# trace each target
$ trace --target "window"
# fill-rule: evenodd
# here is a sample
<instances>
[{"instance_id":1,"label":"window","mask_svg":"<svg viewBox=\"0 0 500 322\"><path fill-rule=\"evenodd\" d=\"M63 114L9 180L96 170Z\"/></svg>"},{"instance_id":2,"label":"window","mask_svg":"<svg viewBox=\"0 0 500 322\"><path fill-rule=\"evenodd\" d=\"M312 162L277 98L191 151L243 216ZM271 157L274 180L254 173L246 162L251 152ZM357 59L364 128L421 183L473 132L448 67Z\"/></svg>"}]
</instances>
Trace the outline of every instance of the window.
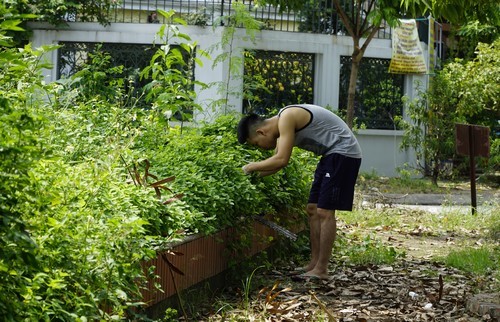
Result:
<instances>
[{"instance_id":1,"label":"window","mask_svg":"<svg viewBox=\"0 0 500 322\"><path fill-rule=\"evenodd\" d=\"M402 98L404 94L404 75L388 73L388 67L391 59L369 58L363 58L361 62L356 86L355 113L356 122L358 126L363 124L370 129L396 129L394 118L397 116L402 116L403 110L403 105ZM351 57L347 56L341 56L341 64L339 88L339 105L340 109L346 109L351 66Z\"/></svg>"},{"instance_id":2,"label":"window","mask_svg":"<svg viewBox=\"0 0 500 322\"><path fill-rule=\"evenodd\" d=\"M257 50L257 51L245 51L243 113L253 112L263 115L267 115L287 105L303 103L313 103L314 95L314 54Z\"/></svg>"}]
</instances>

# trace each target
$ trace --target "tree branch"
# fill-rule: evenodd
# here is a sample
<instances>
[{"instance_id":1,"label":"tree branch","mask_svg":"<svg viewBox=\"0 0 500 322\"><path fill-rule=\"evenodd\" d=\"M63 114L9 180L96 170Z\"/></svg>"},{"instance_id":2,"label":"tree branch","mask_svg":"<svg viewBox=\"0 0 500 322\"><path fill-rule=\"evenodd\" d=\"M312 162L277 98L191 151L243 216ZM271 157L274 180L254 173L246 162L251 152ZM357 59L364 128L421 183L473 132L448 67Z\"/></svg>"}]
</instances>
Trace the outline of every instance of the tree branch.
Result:
<instances>
[{"instance_id":1,"label":"tree branch","mask_svg":"<svg viewBox=\"0 0 500 322\"><path fill-rule=\"evenodd\" d=\"M340 16L341 20L344 24L344 25L348 32L350 36L354 38L356 35L353 30L351 22L346 13L341 6L339 0L335 0L333 1L336 9L337 14Z\"/></svg>"},{"instance_id":2,"label":"tree branch","mask_svg":"<svg viewBox=\"0 0 500 322\"><path fill-rule=\"evenodd\" d=\"M371 0L369 3L368 8L366 12L366 16L360 29L362 31L360 35L362 36L364 33L365 28L368 23L368 17L370 13L371 13L376 2L376 0Z\"/></svg>"},{"instance_id":3,"label":"tree branch","mask_svg":"<svg viewBox=\"0 0 500 322\"><path fill-rule=\"evenodd\" d=\"M357 35L361 35L360 33L362 25L361 22L361 18L362 2L361 0L357 0L356 9L356 21L355 25L357 29L356 30Z\"/></svg>"},{"instance_id":4,"label":"tree branch","mask_svg":"<svg viewBox=\"0 0 500 322\"><path fill-rule=\"evenodd\" d=\"M369 44L374 37L375 35L378 31L380 27L380 23L378 26L372 26L372 29L370 33L363 44L360 50L361 50L362 53L364 53Z\"/></svg>"}]
</instances>

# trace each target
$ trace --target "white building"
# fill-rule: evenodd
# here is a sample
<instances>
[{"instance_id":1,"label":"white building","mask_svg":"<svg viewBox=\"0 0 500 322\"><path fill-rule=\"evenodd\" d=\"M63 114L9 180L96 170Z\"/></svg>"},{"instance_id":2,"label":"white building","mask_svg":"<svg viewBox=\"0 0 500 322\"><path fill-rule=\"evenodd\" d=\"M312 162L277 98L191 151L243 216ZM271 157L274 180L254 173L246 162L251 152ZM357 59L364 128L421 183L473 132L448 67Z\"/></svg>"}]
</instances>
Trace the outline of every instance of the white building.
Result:
<instances>
[{"instance_id":1,"label":"white building","mask_svg":"<svg viewBox=\"0 0 500 322\"><path fill-rule=\"evenodd\" d=\"M271 30L262 30L257 33L255 42L243 40L245 29L239 29L234 40L235 55L241 55L244 49L307 53L314 53L314 101L310 103L338 108L339 94L340 60L342 56L351 56L353 49L352 38L340 35L320 34ZM67 26L58 28L42 23L32 23L33 30L32 42L35 47L47 44L55 44L62 42L123 43L132 44L152 44L159 29L159 24L146 23L146 17L152 8L144 7L133 15L135 22L113 22L106 27L97 23L81 22L69 22ZM406 165L415 166L416 161L414 152L400 150L403 131L397 130L366 129L357 131L357 136L363 150L364 157L361 170L365 172L374 172L379 175L390 176L398 175L397 169ZM182 32L189 35L201 49L206 50L221 41L223 27L180 26ZM211 61L205 61L203 66L195 66L195 78L200 82L209 83L227 80L228 63L219 64L213 70ZM391 59L392 52L390 39L373 39L363 57ZM427 75L404 75L404 94L411 98L416 96L415 81L427 84ZM206 106L205 102L220 98L215 88L204 90L197 89L199 105ZM48 82L57 80L58 54L54 50L49 58L55 67L44 72L45 77ZM230 105L237 111L242 111L242 98L230 97ZM213 117L213 111L207 110L194 116L197 120ZM231 87L243 87L243 79L231 79ZM129 2L125 1L124 6L131 10ZM423 43L423 50L427 52L427 46ZM218 52L213 52L212 57L217 56Z\"/></svg>"}]
</instances>

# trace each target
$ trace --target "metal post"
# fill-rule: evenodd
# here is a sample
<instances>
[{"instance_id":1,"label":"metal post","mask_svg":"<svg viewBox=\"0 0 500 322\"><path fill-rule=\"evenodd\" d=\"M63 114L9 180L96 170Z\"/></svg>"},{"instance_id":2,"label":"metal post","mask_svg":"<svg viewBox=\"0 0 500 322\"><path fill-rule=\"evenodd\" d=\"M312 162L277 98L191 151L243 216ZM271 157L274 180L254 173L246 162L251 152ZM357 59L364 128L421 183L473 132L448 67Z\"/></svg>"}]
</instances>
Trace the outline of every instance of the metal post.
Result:
<instances>
[{"instance_id":1,"label":"metal post","mask_svg":"<svg viewBox=\"0 0 500 322\"><path fill-rule=\"evenodd\" d=\"M221 18L221 26L224 26L224 22L223 18L224 14L224 0L222 0L221 3L221 10L220 14ZM229 12L228 15L232 14L231 13L230 10L230 6L229 8Z\"/></svg>"},{"instance_id":2,"label":"metal post","mask_svg":"<svg viewBox=\"0 0 500 322\"><path fill-rule=\"evenodd\" d=\"M471 192L471 196L472 214L473 216L476 212L477 205L476 194L476 190L475 179L476 175L475 170L475 161L474 138L474 129L473 125L468 127L469 133L469 146L470 168L470 176Z\"/></svg>"}]
</instances>

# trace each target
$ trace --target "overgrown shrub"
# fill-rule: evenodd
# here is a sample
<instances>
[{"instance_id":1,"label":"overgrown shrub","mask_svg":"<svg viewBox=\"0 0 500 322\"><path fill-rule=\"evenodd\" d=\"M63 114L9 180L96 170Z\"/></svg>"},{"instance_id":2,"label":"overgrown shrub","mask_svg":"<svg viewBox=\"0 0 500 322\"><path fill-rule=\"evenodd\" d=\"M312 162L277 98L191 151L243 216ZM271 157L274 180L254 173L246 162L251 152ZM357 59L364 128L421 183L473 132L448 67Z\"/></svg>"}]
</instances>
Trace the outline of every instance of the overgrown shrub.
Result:
<instances>
[{"instance_id":1,"label":"overgrown shrub","mask_svg":"<svg viewBox=\"0 0 500 322\"><path fill-rule=\"evenodd\" d=\"M206 214L208 218L214 217L216 221L214 228L233 224L239 216L251 215L263 213L294 212L302 211L305 204L313 170L308 171L308 167L314 166L311 155L300 151L294 151L289 166L273 176L260 178L255 176L245 176L240 168L250 161L258 161L269 156L269 152L238 144L235 131L237 120L236 115L225 115L217 119L213 124L209 124L197 129L185 129L182 133L177 129L171 129L169 143L158 148L150 157L160 176L177 176L173 186L176 191L182 191L185 195L184 200L195 209ZM304 172L311 175L304 177Z\"/></svg>"},{"instance_id":2,"label":"overgrown shrub","mask_svg":"<svg viewBox=\"0 0 500 322\"><path fill-rule=\"evenodd\" d=\"M36 92L42 88L39 71L43 67L38 58L47 48L42 48L36 51L28 45L21 50L4 48L0 52L0 214L0 315L4 320L18 321L20 313L24 311L23 297L30 286L32 276L39 270L39 264L36 258L36 244L28 232L28 228L19 205L31 202L22 194L22 190L31 184L27 173L38 161L44 157L43 141L40 137L40 131L47 121L41 113L33 108L36 104ZM1 24L0 29L0 40L3 45L10 45L8 37L4 37L4 27L9 24Z\"/></svg>"},{"instance_id":3,"label":"overgrown shrub","mask_svg":"<svg viewBox=\"0 0 500 322\"><path fill-rule=\"evenodd\" d=\"M477 48L477 57L472 61L457 60L446 64L431 80L429 89L425 92L419 89L420 98L408 104L408 115L411 121L402 121L402 125L405 130L405 134L402 142L402 148L415 148L417 155L418 161L428 167L433 183L437 184L438 177L442 174L442 161L455 158L455 139L454 132L456 123L463 123L488 126L491 130L492 153L495 149L498 129L498 116L500 112L500 106L498 99L500 92L500 55L498 49L500 45L500 39L491 44L479 44ZM494 154L487 169L494 173L498 168Z\"/></svg>"},{"instance_id":4,"label":"overgrown shrub","mask_svg":"<svg viewBox=\"0 0 500 322\"><path fill-rule=\"evenodd\" d=\"M97 66L109 71L106 55L93 55L93 67L65 82L43 84L40 70L46 67L41 57L49 48L33 49L27 46L21 50L1 49L0 54L0 217L0 316L7 321L35 321L140 320L141 288L152 271L145 272L141 264L169 246L169 242L193 233L209 233L224 226L239 225L242 216L260 213L295 212L303 208L312 173L309 154L295 152L291 164L279 174L265 178L244 175L240 167L250 160L259 160L267 156L266 152L239 145L235 137L236 117L230 115L221 117L217 122L193 128L172 128L162 113L176 110L178 102L159 95L152 98L152 105L160 108L142 109L125 107L121 82L95 82L106 76ZM169 72L164 70L160 78L157 74L152 81L169 84ZM193 90L182 101L188 105ZM163 188L152 184L160 181Z\"/></svg>"}]
</instances>

